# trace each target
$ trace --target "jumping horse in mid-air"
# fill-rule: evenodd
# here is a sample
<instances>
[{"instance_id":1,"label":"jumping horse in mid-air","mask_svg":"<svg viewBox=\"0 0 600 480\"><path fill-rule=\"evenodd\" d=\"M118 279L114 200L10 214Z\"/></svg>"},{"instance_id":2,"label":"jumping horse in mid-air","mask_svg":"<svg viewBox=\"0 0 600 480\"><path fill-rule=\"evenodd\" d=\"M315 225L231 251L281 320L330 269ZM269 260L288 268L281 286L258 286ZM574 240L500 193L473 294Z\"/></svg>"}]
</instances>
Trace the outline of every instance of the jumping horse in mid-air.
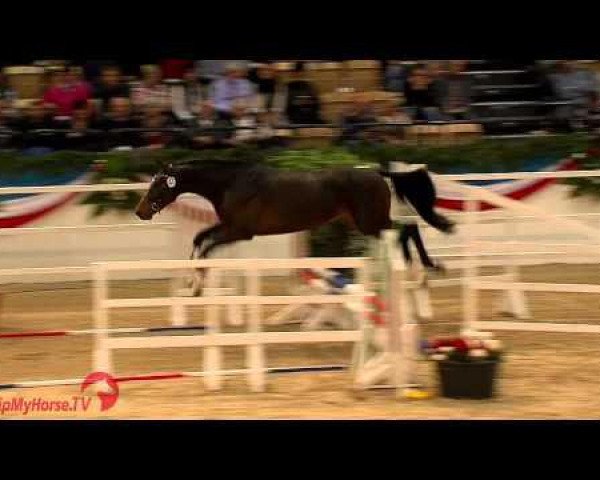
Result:
<instances>
[{"instance_id":1,"label":"jumping horse in mid-air","mask_svg":"<svg viewBox=\"0 0 600 480\"><path fill-rule=\"evenodd\" d=\"M143 220L149 220L184 193L196 193L211 202L220 220L217 224L198 233L194 239L192 258L205 258L218 247L259 236L292 233L316 228L332 221L341 219L364 235L378 238L383 230L393 228L390 216L391 191L383 175L375 169L339 168L305 171L289 171L253 163L228 161L193 163L162 168L154 177L148 191L136 208L136 215ZM397 195L401 201L408 201L425 221L440 231L451 232L453 224L449 220L434 211L435 192L427 171L404 175L399 182L397 174L384 173L392 178ZM198 295L200 286L197 281L193 293Z\"/></svg>"}]
</instances>

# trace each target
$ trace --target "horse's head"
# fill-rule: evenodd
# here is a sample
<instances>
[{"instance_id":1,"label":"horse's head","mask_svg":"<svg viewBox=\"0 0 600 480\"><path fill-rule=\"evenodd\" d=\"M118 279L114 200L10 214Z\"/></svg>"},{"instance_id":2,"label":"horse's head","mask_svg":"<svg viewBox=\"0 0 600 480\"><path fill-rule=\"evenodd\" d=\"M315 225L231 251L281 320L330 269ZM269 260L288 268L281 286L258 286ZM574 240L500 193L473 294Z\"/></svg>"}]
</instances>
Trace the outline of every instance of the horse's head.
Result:
<instances>
[{"instance_id":1,"label":"horse's head","mask_svg":"<svg viewBox=\"0 0 600 480\"><path fill-rule=\"evenodd\" d=\"M168 168L162 170L154 176L148 191L139 203L135 212L138 217L143 220L150 220L157 213L158 213L175 200L181 191L180 188L180 178L170 165Z\"/></svg>"}]
</instances>

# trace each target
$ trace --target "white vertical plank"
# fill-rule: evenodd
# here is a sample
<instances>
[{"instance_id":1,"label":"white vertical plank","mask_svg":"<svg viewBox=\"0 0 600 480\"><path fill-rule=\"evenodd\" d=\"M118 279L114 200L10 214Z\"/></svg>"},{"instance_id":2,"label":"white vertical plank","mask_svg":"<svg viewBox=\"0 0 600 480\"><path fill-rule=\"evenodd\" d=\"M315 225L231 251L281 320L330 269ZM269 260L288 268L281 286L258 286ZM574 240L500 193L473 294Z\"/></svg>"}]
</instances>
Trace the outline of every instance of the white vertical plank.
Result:
<instances>
[{"instance_id":1,"label":"white vertical plank","mask_svg":"<svg viewBox=\"0 0 600 480\"><path fill-rule=\"evenodd\" d=\"M354 324L362 331L361 339L354 344L353 350L351 367L349 371L350 378L356 381L356 375L365 364L366 360L367 351L369 347L368 340L372 336L373 328L368 317L369 309L367 302L367 296L374 293L370 275L371 271L368 264L365 264L356 271L356 280L362 288L365 295L360 304L361 308L353 313Z\"/></svg>"},{"instance_id":2,"label":"white vertical plank","mask_svg":"<svg viewBox=\"0 0 600 480\"><path fill-rule=\"evenodd\" d=\"M94 283L93 288L94 296L93 300L94 304L94 326L96 331L94 335L93 370L97 372L113 373L112 356L111 351L107 346L109 322L108 310L105 306L105 302L108 298L108 272L100 265L94 265L92 270Z\"/></svg>"},{"instance_id":3,"label":"white vertical plank","mask_svg":"<svg viewBox=\"0 0 600 480\"><path fill-rule=\"evenodd\" d=\"M467 190L465 219L466 221L464 227L466 238L465 247L465 251L467 258L463 272L465 278L462 286L463 292L463 328L467 330L471 330L473 325L478 319L478 291L471 286L478 273L477 259L477 248L475 234L475 226L478 218L477 213L479 210L479 200L473 196L471 191Z\"/></svg>"},{"instance_id":4,"label":"white vertical plank","mask_svg":"<svg viewBox=\"0 0 600 480\"><path fill-rule=\"evenodd\" d=\"M222 369L222 351L220 346L207 346L204 351L204 368L205 374L204 381L206 388L210 391L216 391L222 389L222 377L220 373ZM217 335L221 331L219 319L219 305L210 305L206 307L206 325L205 336ZM212 289L217 288L221 272L217 269L209 269L205 278L207 288Z\"/></svg>"},{"instance_id":5,"label":"white vertical plank","mask_svg":"<svg viewBox=\"0 0 600 480\"><path fill-rule=\"evenodd\" d=\"M264 352L264 344L259 341L254 341L247 346L246 350L248 374L248 382L250 387L253 392L264 392L266 387L266 378ZM260 270L256 269L248 269L246 272L246 292L248 297L257 297L261 295L260 282ZM251 303L248 307L248 332L254 333L258 333L262 330L261 321L261 305Z\"/></svg>"}]
</instances>

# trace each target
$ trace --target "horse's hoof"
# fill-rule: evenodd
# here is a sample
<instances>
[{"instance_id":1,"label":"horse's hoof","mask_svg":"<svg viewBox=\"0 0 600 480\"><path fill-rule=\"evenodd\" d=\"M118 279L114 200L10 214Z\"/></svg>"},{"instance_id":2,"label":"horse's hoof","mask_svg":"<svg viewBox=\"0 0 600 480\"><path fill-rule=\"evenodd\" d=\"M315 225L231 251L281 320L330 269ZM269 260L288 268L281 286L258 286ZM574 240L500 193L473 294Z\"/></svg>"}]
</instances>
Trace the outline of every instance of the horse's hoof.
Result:
<instances>
[{"instance_id":1,"label":"horse's hoof","mask_svg":"<svg viewBox=\"0 0 600 480\"><path fill-rule=\"evenodd\" d=\"M446 274L447 270L444 265L440 264L434 264L425 268L430 272L438 274Z\"/></svg>"},{"instance_id":2,"label":"horse's hoof","mask_svg":"<svg viewBox=\"0 0 600 480\"><path fill-rule=\"evenodd\" d=\"M202 290L203 290L201 286L196 285L194 286L193 286L191 290L192 292L192 296L194 297L198 297L202 296Z\"/></svg>"}]
</instances>

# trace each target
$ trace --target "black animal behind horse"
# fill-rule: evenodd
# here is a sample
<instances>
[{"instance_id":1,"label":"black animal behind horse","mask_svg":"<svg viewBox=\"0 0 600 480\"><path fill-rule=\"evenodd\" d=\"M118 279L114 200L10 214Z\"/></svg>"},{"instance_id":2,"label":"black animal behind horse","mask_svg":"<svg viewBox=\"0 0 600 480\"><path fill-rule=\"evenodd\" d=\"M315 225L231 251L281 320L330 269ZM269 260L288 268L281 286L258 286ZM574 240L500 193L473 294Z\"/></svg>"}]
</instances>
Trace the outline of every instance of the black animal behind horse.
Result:
<instances>
[{"instance_id":1,"label":"black animal behind horse","mask_svg":"<svg viewBox=\"0 0 600 480\"><path fill-rule=\"evenodd\" d=\"M219 223L199 233L193 240L197 258L204 258L217 247L259 236L290 233L313 229L333 220L341 218L364 235L378 237L382 231L392 227L390 216L391 192L384 178L375 170L351 168L342 168L307 171L288 171L255 164L231 162L205 162L197 165L170 166L157 174L153 180L149 190L137 207L136 213L142 220L149 220L183 193L195 193L209 200L214 207L219 218ZM419 205L419 213L436 228L442 228L443 222L426 207L426 203L417 200L415 206Z\"/></svg>"}]
</instances>

